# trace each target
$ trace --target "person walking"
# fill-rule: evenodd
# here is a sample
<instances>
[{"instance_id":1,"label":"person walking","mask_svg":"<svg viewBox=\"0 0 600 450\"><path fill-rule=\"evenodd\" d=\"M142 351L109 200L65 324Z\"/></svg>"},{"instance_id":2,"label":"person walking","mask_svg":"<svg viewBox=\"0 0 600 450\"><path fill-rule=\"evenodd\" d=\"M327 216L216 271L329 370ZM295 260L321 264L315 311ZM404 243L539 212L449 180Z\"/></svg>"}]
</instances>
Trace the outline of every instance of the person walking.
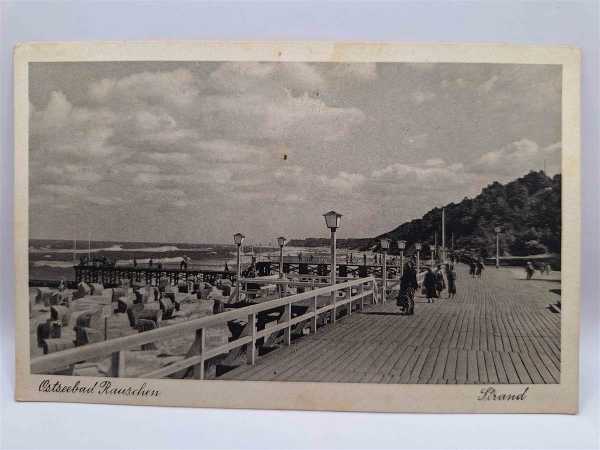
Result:
<instances>
[{"instance_id":1,"label":"person walking","mask_svg":"<svg viewBox=\"0 0 600 450\"><path fill-rule=\"evenodd\" d=\"M483 270L484 270L484 265L481 259L479 259L476 264L476 267L475 272L476 278L481 279Z\"/></svg>"},{"instance_id":2,"label":"person walking","mask_svg":"<svg viewBox=\"0 0 600 450\"><path fill-rule=\"evenodd\" d=\"M436 281L436 288L437 296L438 298L442 298L442 292L446 287L443 273L441 264L440 266L439 264L435 273Z\"/></svg>"},{"instance_id":3,"label":"person walking","mask_svg":"<svg viewBox=\"0 0 600 450\"><path fill-rule=\"evenodd\" d=\"M446 264L446 275L448 287L448 299L453 298L456 294L456 280L457 276L453 265Z\"/></svg>"},{"instance_id":4,"label":"person walking","mask_svg":"<svg viewBox=\"0 0 600 450\"><path fill-rule=\"evenodd\" d=\"M414 315L414 297L415 291L418 287L417 274L411 262L407 262L404 266L403 273L400 282L399 294L398 295L397 304L402 310L403 315Z\"/></svg>"},{"instance_id":5,"label":"person walking","mask_svg":"<svg viewBox=\"0 0 600 450\"><path fill-rule=\"evenodd\" d=\"M469 274L474 278L475 278L476 266L476 264L474 260L471 260L469 263Z\"/></svg>"},{"instance_id":6,"label":"person walking","mask_svg":"<svg viewBox=\"0 0 600 450\"><path fill-rule=\"evenodd\" d=\"M431 268L428 267L424 278L423 285L425 289L425 294L428 303L434 303L434 300L437 295L436 288L436 277Z\"/></svg>"},{"instance_id":7,"label":"person walking","mask_svg":"<svg viewBox=\"0 0 600 450\"><path fill-rule=\"evenodd\" d=\"M535 270L531 261L528 261L526 264L525 271L526 269L526 278L527 280L531 280L535 272Z\"/></svg>"}]
</instances>

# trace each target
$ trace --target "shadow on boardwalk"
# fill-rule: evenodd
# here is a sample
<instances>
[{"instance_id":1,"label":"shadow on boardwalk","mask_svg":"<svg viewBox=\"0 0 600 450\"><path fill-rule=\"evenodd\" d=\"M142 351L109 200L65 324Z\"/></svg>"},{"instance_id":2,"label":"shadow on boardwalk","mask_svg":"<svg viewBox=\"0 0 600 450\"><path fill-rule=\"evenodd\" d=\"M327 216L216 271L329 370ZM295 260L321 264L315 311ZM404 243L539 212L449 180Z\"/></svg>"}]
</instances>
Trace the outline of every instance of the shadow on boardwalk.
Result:
<instances>
[{"instance_id":1,"label":"shadow on boardwalk","mask_svg":"<svg viewBox=\"0 0 600 450\"><path fill-rule=\"evenodd\" d=\"M490 268L484 272L483 279L472 279L464 266L458 266L458 293L454 299L439 299L431 305L417 299L414 316L400 316L393 298L385 304L374 305L362 314L355 314L319 330L316 334L297 340L289 347L283 347L258 360L256 366L241 366L224 375L219 379L319 382L473 384L513 384L560 383L560 315L548 311L547 304L557 298L538 280L517 284L512 270Z\"/></svg>"}]
</instances>

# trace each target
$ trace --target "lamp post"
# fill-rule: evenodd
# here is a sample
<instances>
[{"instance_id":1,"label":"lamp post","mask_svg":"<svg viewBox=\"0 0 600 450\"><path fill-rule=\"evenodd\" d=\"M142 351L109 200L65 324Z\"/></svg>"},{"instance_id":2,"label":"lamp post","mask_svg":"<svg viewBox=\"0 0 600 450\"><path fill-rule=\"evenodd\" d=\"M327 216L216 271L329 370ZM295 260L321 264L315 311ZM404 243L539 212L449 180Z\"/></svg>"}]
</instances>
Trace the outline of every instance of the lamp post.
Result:
<instances>
[{"instance_id":1,"label":"lamp post","mask_svg":"<svg viewBox=\"0 0 600 450\"><path fill-rule=\"evenodd\" d=\"M283 247L285 246L286 242L286 238L282 236L281 236L277 238L277 242L279 246L280 250L279 257L280 261L279 268L279 279L282 279L284 275L283 272ZM280 297L282 296L283 286L284 285L279 285L279 293Z\"/></svg>"},{"instance_id":2,"label":"lamp post","mask_svg":"<svg viewBox=\"0 0 600 450\"><path fill-rule=\"evenodd\" d=\"M433 269L434 265L434 251L431 246L429 246L430 252L431 261L430 261L432 269Z\"/></svg>"},{"instance_id":3,"label":"lamp post","mask_svg":"<svg viewBox=\"0 0 600 450\"><path fill-rule=\"evenodd\" d=\"M380 246L382 250L382 269L383 287L382 302L385 303L386 301L387 279L387 274L386 261L387 257L386 255L388 250L390 246L390 239L384 238L380 240Z\"/></svg>"},{"instance_id":4,"label":"lamp post","mask_svg":"<svg viewBox=\"0 0 600 450\"><path fill-rule=\"evenodd\" d=\"M398 240L397 243L398 247L400 251L400 268L401 266L400 272L400 276L403 276L403 271L404 265L403 260L404 262L404 252L406 245L406 241L402 240Z\"/></svg>"},{"instance_id":5,"label":"lamp post","mask_svg":"<svg viewBox=\"0 0 600 450\"><path fill-rule=\"evenodd\" d=\"M330 241L331 249L331 284L334 285L336 284L336 238L335 234L338 227L339 228L342 215L332 210L328 212L323 215L325 219L326 225L331 231L331 237Z\"/></svg>"},{"instance_id":6,"label":"lamp post","mask_svg":"<svg viewBox=\"0 0 600 450\"><path fill-rule=\"evenodd\" d=\"M422 246L422 244L421 243L417 243L416 242L415 247L417 254L417 262L416 260L417 268L417 276L420 272L420 253Z\"/></svg>"},{"instance_id":7,"label":"lamp post","mask_svg":"<svg viewBox=\"0 0 600 450\"><path fill-rule=\"evenodd\" d=\"M499 235L501 231L501 228L499 227L495 227L494 230L496 234L496 267L498 270L499 266Z\"/></svg>"},{"instance_id":8,"label":"lamp post","mask_svg":"<svg viewBox=\"0 0 600 450\"><path fill-rule=\"evenodd\" d=\"M240 302L241 292L240 294L241 286L240 280L241 278L241 267L240 254L241 246L245 238L243 234L237 232L234 236L234 242L237 247L237 275L236 280L237 300L238 304Z\"/></svg>"},{"instance_id":9,"label":"lamp post","mask_svg":"<svg viewBox=\"0 0 600 450\"><path fill-rule=\"evenodd\" d=\"M324 214L326 225L331 230L331 237L330 241L331 249L331 269L330 273L331 281L331 285L335 287L336 281L337 260L336 255L336 235L335 235L337 228L339 228L342 215L332 210ZM331 300L333 307L331 314L331 322L335 324L336 318L336 312L335 301L336 291L331 291Z\"/></svg>"}]
</instances>

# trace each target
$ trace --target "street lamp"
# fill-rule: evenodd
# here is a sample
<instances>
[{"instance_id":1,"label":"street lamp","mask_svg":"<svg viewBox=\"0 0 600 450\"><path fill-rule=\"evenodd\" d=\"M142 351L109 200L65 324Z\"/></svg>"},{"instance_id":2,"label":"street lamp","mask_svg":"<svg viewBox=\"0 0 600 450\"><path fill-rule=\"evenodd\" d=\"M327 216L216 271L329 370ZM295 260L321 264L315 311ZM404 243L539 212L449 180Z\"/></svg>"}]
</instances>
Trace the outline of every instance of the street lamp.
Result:
<instances>
[{"instance_id":1,"label":"street lamp","mask_svg":"<svg viewBox=\"0 0 600 450\"><path fill-rule=\"evenodd\" d=\"M400 276L403 276L403 271L404 265L403 260L404 256L404 252L406 245L406 241L402 240L398 240L397 243L398 248L400 251L400 264L401 268L400 272Z\"/></svg>"},{"instance_id":2,"label":"street lamp","mask_svg":"<svg viewBox=\"0 0 600 450\"><path fill-rule=\"evenodd\" d=\"M416 242L415 247L417 254L417 274L421 273L420 272L420 252L422 248L422 244L421 243L417 243Z\"/></svg>"},{"instance_id":3,"label":"street lamp","mask_svg":"<svg viewBox=\"0 0 600 450\"><path fill-rule=\"evenodd\" d=\"M337 229L340 225L342 215L332 210L328 212L323 215L325 219L326 225L331 231L331 243L330 241L331 249L331 284L334 285L336 284L336 272L337 268L336 263L336 238L335 234Z\"/></svg>"},{"instance_id":4,"label":"street lamp","mask_svg":"<svg viewBox=\"0 0 600 450\"><path fill-rule=\"evenodd\" d=\"M500 227L495 227L494 230L496 234L496 268L499 268L499 235L501 232L502 231Z\"/></svg>"},{"instance_id":5,"label":"street lamp","mask_svg":"<svg viewBox=\"0 0 600 450\"><path fill-rule=\"evenodd\" d=\"M282 279L284 275L283 274L283 247L285 246L286 242L286 238L282 236L281 236L277 238L277 242L279 246L280 250L280 255L279 253L280 258L279 271L279 278ZM283 286L279 284L279 293L280 297L282 296Z\"/></svg>"},{"instance_id":6,"label":"street lamp","mask_svg":"<svg viewBox=\"0 0 600 450\"><path fill-rule=\"evenodd\" d=\"M241 285L240 281L241 275L241 267L240 254L241 246L245 238L244 234L238 233L234 234L234 242L237 247L237 275L236 279L237 301L239 304L240 300L240 293Z\"/></svg>"},{"instance_id":7,"label":"street lamp","mask_svg":"<svg viewBox=\"0 0 600 450\"><path fill-rule=\"evenodd\" d=\"M382 268L383 288L382 300L384 304L386 301L387 277L386 258L387 260L387 251L389 248L391 243L390 239L384 238L380 240L380 246L382 250L383 264Z\"/></svg>"}]
</instances>

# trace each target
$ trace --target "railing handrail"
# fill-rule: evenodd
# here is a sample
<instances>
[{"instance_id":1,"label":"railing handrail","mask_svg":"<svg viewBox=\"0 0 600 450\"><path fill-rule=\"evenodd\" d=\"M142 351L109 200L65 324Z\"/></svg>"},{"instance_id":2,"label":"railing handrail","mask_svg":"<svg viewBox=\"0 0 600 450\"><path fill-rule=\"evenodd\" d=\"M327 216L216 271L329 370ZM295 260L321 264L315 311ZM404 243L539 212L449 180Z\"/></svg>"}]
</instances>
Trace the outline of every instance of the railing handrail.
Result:
<instances>
[{"instance_id":1,"label":"railing handrail","mask_svg":"<svg viewBox=\"0 0 600 450\"><path fill-rule=\"evenodd\" d=\"M346 282L322 287L302 293L232 310L215 315L200 318L140 333L91 344L38 357L31 360L31 372L36 373L63 368L81 361L96 358L107 357L115 353L134 347L164 339L176 337L182 334L195 331L217 325L225 324L230 320L237 319L259 313L263 311L295 303L355 286L375 282L374 277L367 277Z\"/></svg>"}]
</instances>

